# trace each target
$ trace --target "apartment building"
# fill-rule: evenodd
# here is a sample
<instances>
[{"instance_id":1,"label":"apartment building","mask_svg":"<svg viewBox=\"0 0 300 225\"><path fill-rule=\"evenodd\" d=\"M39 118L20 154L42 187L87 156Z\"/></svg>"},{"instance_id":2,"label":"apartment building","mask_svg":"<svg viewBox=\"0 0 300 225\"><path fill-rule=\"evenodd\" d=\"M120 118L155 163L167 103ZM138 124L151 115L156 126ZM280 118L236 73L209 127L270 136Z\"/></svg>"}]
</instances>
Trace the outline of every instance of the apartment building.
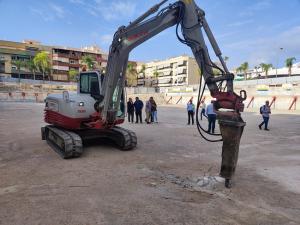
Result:
<instances>
[{"instance_id":1,"label":"apartment building","mask_svg":"<svg viewBox=\"0 0 300 225\"><path fill-rule=\"evenodd\" d=\"M160 61L156 61L145 63L145 69L144 73L138 73L138 86L143 86L165 87L178 86L198 84L200 80L200 76L198 66L195 59L188 56L185 55L181 56L175 57Z\"/></svg>"},{"instance_id":2,"label":"apartment building","mask_svg":"<svg viewBox=\"0 0 300 225\"><path fill-rule=\"evenodd\" d=\"M0 75L6 77L18 78L19 74L18 67L14 65L14 61L18 60L26 62L34 58L35 55L40 51L50 51L50 48L46 46L43 46L39 43L41 42L26 40L22 42L2 41L0 39ZM24 79L33 79L33 75L31 71L23 66L22 65L20 73L20 77ZM42 79L41 73L37 73L35 77Z\"/></svg>"},{"instance_id":3,"label":"apartment building","mask_svg":"<svg viewBox=\"0 0 300 225\"><path fill-rule=\"evenodd\" d=\"M14 61L19 60L26 62L34 58L37 53L43 51L48 51L51 65L50 80L57 81L69 81L69 70L75 70L79 72L82 70L84 64L82 60L83 56L91 56L94 60L94 65L95 69L102 69L106 67L108 55L100 50L100 48L96 46L93 46L81 48L73 48L57 46L50 46L42 45L39 41L26 40L22 42L2 41L0 39L0 75L6 77L19 78L19 72L14 64ZM35 77L30 70L23 66L20 72L20 77L24 79L43 79L43 75L39 72L35 72ZM48 80L48 77L45 78Z\"/></svg>"},{"instance_id":4,"label":"apartment building","mask_svg":"<svg viewBox=\"0 0 300 225\"><path fill-rule=\"evenodd\" d=\"M101 51L99 47L95 46L87 47L79 49L75 48L67 48L55 46L52 49L52 70L53 68L52 74L53 80L66 81L68 80L70 70L74 70L80 72L82 69L84 64L83 60L82 60L84 56L89 56L94 59L94 68L99 70L105 68L107 64L107 55Z\"/></svg>"}]
</instances>

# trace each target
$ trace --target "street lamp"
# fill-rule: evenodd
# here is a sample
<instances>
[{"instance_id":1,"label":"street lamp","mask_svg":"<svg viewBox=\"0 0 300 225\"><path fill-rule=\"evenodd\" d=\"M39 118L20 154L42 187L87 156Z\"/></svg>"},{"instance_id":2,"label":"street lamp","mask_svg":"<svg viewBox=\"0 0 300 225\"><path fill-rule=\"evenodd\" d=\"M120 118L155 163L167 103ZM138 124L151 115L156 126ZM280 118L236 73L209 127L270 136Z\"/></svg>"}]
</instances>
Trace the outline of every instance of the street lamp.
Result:
<instances>
[{"instance_id":1,"label":"street lamp","mask_svg":"<svg viewBox=\"0 0 300 225\"><path fill-rule=\"evenodd\" d=\"M279 53L277 57L276 68L276 79L277 77L277 72L279 61L279 57L280 53ZM283 48L281 47L278 49L282 51L279 51L282 52Z\"/></svg>"}]
</instances>

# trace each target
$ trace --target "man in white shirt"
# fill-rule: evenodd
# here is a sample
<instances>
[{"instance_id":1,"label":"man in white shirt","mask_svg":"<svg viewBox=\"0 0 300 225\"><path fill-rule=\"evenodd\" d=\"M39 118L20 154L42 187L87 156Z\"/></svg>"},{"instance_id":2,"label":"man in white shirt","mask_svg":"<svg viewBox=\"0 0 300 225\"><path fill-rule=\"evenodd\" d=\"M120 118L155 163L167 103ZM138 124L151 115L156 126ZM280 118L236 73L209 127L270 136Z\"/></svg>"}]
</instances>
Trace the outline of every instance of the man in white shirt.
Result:
<instances>
[{"instance_id":1,"label":"man in white shirt","mask_svg":"<svg viewBox=\"0 0 300 225\"><path fill-rule=\"evenodd\" d=\"M207 117L205 113L206 105L204 101L202 101L200 102L201 106L200 104L201 111L200 118L202 121L202 116Z\"/></svg>"},{"instance_id":2,"label":"man in white shirt","mask_svg":"<svg viewBox=\"0 0 300 225\"><path fill-rule=\"evenodd\" d=\"M188 119L188 124L186 125L190 125L190 119L192 119L192 125L194 125L194 120L195 106L192 101L193 100L190 100L187 105Z\"/></svg>"},{"instance_id":3,"label":"man in white shirt","mask_svg":"<svg viewBox=\"0 0 300 225\"><path fill-rule=\"evenodd\" d=\"M216 118L216 114L214 110L214 106L213 105L214 101L212 99L211 104L208 105L206 109L206 113L208 118L208 132L210 133L212 133L210 132L215 133L215 126Z\"/></svg>"}]
</instances>

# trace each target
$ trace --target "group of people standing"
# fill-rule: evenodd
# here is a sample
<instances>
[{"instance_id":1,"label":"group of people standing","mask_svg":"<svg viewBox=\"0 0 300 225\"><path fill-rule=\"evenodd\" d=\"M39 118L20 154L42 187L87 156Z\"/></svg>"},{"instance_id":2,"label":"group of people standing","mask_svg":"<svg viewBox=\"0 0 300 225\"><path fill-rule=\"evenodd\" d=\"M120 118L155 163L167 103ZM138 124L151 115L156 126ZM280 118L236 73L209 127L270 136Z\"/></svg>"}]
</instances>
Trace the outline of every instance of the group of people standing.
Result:
<instances>
[{"instance_id":1,"label":"group of people standing","mask_svg":"<svg viewBox=\"0 0 300 225\"><path fill-rule=\"evenodd\" d=\"M201 111L200 118L202 121L203 116L207 118L208 120L208 132L211 133L215 133L215 125L217 117L215 111L214 112L214 107L213 105L214 101L211 101L211 102L207 107L204 101L201 101L200 104ZM192 99L188 102L187 107L188 117L188 121L187 125L190 125L190 121L192 120L192 125L194 125L195 106L193 103L193 101Z\"/></svg>"},{"instance_id":2,"label":"group of people standing","mask_svg":"<svg viewBox=\"0 0 300 225\"><path fill-rule=\"evenodd\" d=\"M144 105L143 101L140 100L138 96L137 98L136 96L135 101L134 103L131 97L127 103L128 122L134 123L134 113L136 118L135 123L143 123L142 115L142 111L144 107ZM145 103L145 109L146 117L145 121L148 125L149 124L153 122L157 123L158 122L157 115L157 105L153 97L150 97Z\"/></svg>"},{"instance_id":3,"label":"group of people standing","mask_svg":"<svg viewBox=\"0 0 300 225\"><path fill-rule=\"evenodd\" d=\"M217 114L215 113L214 106L214 101L212 100L210 104L207 107L204 101L201 101L200 104L201 112L200 117L201 121L204 115L208 120L208 132L211 133L215 133L215 125L217 117ZM264 130L269 131L269 130L268 126L271 112L269 101L266 101L264 105L260 107L260 113L262 116L263 120L258 126L261 131L263 124L264 126ZM195 105L193 103L192 99L187 103L188 121L187 125L190 125L191 120L192 121L192 125L194 125L194 123Z\"/></svg>"}]
</instances>

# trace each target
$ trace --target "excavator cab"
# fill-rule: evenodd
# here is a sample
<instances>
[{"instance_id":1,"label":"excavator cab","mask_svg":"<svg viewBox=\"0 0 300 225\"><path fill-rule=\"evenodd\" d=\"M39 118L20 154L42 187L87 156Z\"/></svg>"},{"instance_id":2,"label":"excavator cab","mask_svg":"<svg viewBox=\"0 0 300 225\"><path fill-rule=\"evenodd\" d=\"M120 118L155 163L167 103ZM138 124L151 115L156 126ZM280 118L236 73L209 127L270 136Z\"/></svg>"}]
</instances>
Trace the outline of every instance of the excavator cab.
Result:
<instances>
[{"instance_id":1,"label":"excavator cab","mask_svg":"<svg viewBox=\"0 0 300 225\"><path fill-rule=\"evenodd\" d=\"M94 71L90 72L81 72L79 76L79 83L78 94L90 94L94 99L98 100L100 97L100 91L102 83L101 80L101 75L97 71Z\"/></svg>"},{"instance_id":2,"label":"excavator cab","mask_svg":"<svg viewBox=\"0 0 300 225\"><path fill-rule=\"evenodd\" d=\"M104 95L101 95L101 89L103 84L104 78L104 74L97 71L90 71L86 72L81 72L79 76L78 92L80 92L77 94L89 94L96 102L94 107L96 111L99 111L98 107L99 101L100 103L103 99ZM117 86L114 91L112 98L111 105L112 103L111 108L115 109L116 111L115 116L112 120L120 119L125 117L125 100L124 89L119 86ZM120 94L120 99L119 97Z\"/></svg>"}]
</instances>

